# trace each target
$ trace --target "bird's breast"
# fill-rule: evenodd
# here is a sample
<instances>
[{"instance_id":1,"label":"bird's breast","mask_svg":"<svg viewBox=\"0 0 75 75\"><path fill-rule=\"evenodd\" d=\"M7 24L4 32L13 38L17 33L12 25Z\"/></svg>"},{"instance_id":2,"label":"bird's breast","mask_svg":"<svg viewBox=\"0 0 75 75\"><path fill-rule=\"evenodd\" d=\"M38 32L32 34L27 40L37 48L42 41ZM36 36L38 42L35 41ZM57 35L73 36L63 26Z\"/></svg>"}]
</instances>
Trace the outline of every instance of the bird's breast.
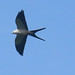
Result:
<instances>
[{"instance_id":1,"label":"bird's breast","mask_svg":"<svg viewBox=\"0 0 75 75\"><path fill-rule=\"evenodd\" d=\"M20 30L22 29L19 30L20 34L24 35L28 35L28 31L26 30Z\"/></svg>"}]
</instances>

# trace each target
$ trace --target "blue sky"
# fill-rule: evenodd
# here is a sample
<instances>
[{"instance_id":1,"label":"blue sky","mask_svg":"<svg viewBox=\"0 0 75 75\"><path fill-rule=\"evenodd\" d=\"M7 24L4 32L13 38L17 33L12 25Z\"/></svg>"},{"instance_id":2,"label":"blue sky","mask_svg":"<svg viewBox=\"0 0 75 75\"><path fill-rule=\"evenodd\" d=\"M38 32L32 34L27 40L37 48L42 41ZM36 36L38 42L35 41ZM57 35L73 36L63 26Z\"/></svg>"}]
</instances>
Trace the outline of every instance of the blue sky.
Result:
<instances>
[{"instance_id":1,"label":"blue sky","mask_svg":"<svg viewBox=\"0 0 75 75\"><path fill-rule=\"evenodd\" d=\"M0 75L75 75L75 0L6 0L8 1L3 0L1 1L0 2L0 39ZM37 29L39 28L46 27L46 30L44 30L40 32L37 33L37 35L45 39L46 41L44 42L30 36L28 36L24 52L24 56L20 56L16 50L15 47L15 39L16 35L12 35L12 31L16 29L17 28L15 23L15 19L17 14L23 8L25 15L29 30Z\"/></svg>"}]
</instances>

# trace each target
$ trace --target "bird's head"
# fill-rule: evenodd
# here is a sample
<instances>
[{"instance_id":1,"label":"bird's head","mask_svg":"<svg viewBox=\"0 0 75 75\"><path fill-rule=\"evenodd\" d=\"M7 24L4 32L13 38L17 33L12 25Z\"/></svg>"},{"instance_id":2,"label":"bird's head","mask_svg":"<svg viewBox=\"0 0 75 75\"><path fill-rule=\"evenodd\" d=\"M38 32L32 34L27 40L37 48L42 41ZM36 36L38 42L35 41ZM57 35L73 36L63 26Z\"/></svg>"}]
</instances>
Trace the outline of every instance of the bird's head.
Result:
<instances>
[{"instance_id":1,"label":"bird's head","mask_svg":"<svg viewBox=\"0 0 75 75\"><path fill-rule=\"evenodd\" d=\"M14 30L12 33L13 34L15 34Z\"/></svg>"},{"instance_id":2,"label":"bird's head","mask_svg":"<svg viewBox=\"0 0 75 75\"><path fill-rule=\"evenodd\" d=\"M15 30L11 33L14 34L18 34L20 32L17 30Z\"/></svg>"}]
</instances>

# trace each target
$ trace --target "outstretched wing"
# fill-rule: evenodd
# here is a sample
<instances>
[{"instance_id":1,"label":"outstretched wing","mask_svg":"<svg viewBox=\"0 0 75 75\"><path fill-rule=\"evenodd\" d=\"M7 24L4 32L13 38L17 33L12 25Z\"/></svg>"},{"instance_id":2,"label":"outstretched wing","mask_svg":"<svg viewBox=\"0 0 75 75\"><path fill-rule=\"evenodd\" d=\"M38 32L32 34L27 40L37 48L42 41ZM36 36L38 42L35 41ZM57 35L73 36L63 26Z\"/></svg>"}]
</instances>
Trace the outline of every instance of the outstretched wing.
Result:
<instances>
[{"instance_id":1,"label":"outstretched wing","mask_svg":"<svg viewBox=\"0 0 75 75\"><path fill-rule=\"evenodd\" d=\"M25 19L24 12L22 9L18 14L16 18L16 22L18 30L19 29L23 29L28 30L27 24Z\"/></svg>"},{"instance_id":2,"label":"outstretched wing","mask_svg":"<svg viewBox=\"0 0 75 75\"><path fill-rule=\"evenodd\" d=\"M25 43L26 43L27 36L19 35L17 35L15 40L15 44L16 50L20 53L18 54L23 55Z\"/></svg>"}]
</instances>

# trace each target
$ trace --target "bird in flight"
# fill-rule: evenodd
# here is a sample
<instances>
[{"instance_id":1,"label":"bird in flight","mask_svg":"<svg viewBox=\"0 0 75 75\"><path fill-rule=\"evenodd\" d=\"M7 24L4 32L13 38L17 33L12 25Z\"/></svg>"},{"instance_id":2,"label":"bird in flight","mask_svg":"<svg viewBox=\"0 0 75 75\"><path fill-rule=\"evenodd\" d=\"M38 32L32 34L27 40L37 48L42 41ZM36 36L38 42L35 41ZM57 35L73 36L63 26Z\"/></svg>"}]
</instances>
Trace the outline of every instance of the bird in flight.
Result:
<instances>
[{"instance_id":1,"label":"bird in flight","mask_svg":"<svg viewBox=\"0 0 75 75\"><path fill-rule=\"evenodd\" d=\"M34 30L29 31L27 25L24 14L24 10L21 10L17 15L15 22L16 22L17 27L18 28L11 33L16 34L17 34L16 38L15 39L15 45L16 49L19 53L19 54L23 56L24 48L24 47L26 43L27 36L29 35L39 39L45 41L45 40L35 35L35 33L41 30L45 29L45 27L40 29Z\"/></svg>"}]
</instances>

